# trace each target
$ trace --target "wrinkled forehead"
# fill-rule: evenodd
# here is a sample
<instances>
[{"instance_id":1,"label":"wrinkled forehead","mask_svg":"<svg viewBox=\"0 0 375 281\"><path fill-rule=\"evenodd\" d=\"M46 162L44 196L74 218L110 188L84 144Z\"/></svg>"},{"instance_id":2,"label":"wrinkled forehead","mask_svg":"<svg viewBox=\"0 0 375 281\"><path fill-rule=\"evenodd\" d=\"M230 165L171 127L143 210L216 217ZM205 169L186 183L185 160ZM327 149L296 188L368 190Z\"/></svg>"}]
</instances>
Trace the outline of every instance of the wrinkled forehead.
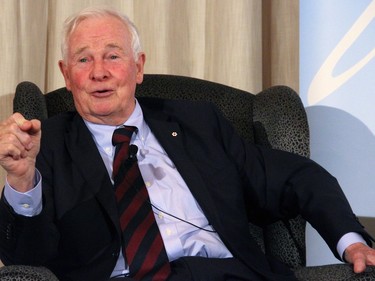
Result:
<instances>
[{"instance_id":1,"label":"wrinkled forehead","mask_svg":"<svg viewBox=\"0 0 375 281\"><path fill-rule=\"evenodd\" d=\"M105 46L115 46L120 47L126 49L131 48L131 34L125 24L119 20L115 18L107 17L103 17L99 18L89 18L81 21L71 33L69 39L69 49L81 48L85 46Z\"/></svg>"},{"instance_id":2,"label":"wrinkled forehead","mask_svg":"<svg viewBox=\"0 0 375 281\"><path fill-rule=\"evenodd\" d=\"M93 20L97 19L98 20L105 19L112 20L116 20L122 23L127 29L127 25L131 23L129 21L124 15L124 18L121 18L121 16L115 13L83 13L78 16L68 19L65 23L65 27L64 27L66 36L67 35L69 35L74 32L77 27L83 22L89 20Z\"/></svg>"},{"instance_id":3,"label":"wrinkled forehead","mask_svg":"<svg viewBox=\"0 0 375 281\"><path fill-rule=\"evenodd\" d=\"M83 13L78 16L66 19L64 26L61 47L62 58L66 61L71 43L71 37L76 33L78 29L85 27L83 34L87 33L92 34L98 29L103 28L102 25L107 27L108 32L111 32L115 29L119 29L124 40L125 44L130 43L132 50L134 58L137 59L138 54L141 50L140 38L139 37L138 32L134 24L124 15L119 14L106 12L107 13L100 12L100 13L97 12L93 13Z\"/></svg>"},{"instance_id":4,"label":"wrinkled forehead","mask_svg":"<svg viewBox=\"0 0 375 281\"><path fill-rule=\"evenodd\" d=\"M72 28L69 34L71 38L76 32L82 32L86 35L106 35L102 32L113 33L118 35L121 34L125 39L131 36L129 28L124 22L117 18L109 16L98 16L96 17L84 18L75 24L74 28Z\"/></svg>"}]
</instances>

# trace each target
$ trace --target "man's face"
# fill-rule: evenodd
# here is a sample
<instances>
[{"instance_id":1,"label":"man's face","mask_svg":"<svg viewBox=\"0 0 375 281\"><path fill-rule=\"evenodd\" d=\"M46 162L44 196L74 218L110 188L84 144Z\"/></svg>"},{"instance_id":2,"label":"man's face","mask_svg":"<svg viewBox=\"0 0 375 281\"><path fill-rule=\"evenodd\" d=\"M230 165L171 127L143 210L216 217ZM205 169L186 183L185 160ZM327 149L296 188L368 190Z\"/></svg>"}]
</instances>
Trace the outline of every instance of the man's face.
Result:
<instances>
[{"instance_id":1,"label":"man's face","mask_svg":"<svg viewBox=\"0 0 375 281\"><path fill-rule=\"evenodd\" d=\"M110 17L95 18L86 19L80 23L70 37L68 43L68 47L67 62L60 61L59 65L64 77L67 88L72 91L77 110L82 117L88 121L100 124L118 125L126 121L134 109L135 103L134 96L136 85L142 82L145 57L143 53L140 54L136 62L134 58L131 46L131 39L130 34L127 28L120 20Z\"/></svg>"}]
</instances>

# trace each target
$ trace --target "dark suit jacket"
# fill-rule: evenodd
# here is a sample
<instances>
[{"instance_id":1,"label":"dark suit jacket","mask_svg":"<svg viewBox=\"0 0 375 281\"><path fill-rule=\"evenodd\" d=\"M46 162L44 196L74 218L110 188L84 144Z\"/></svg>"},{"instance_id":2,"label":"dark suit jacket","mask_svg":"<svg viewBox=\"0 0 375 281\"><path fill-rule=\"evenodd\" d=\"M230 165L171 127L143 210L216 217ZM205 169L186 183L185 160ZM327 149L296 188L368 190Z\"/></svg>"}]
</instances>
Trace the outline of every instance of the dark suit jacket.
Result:
<instances>
[{"instance_id":1,"label":"dark suit jacket","mask_svg":"<svg viewBox=\"0 0 375 281\"><path fill-rule=\"evenodd\" d=\"M267 280L292 280L283 267L264 256L249 236L248 221L257 223L267 217L269 221L295 216L299 212L316 228L334 251L338 240L344 234L351 231L359 232L369 239L356 219L335 179L322 168L308 159L284 152L264 149L245 143L237 134L227 120L223 118L213 106L208 104L148 99L139 99L147 123L176 166L209 220L233 255L253 270L265 276ZM3 200L0 206L0 246L1 258L5 264L19 263L45 265L52 269L61 280L106 280L114 268L120 249L120 232L113 188L103 162L89 131L80 116L75 113L67 113L43 122L41 149L37 159L37 166L43 177L43 210L40 215L30 218L15 215Z\"/></svg>"}]
</instances>

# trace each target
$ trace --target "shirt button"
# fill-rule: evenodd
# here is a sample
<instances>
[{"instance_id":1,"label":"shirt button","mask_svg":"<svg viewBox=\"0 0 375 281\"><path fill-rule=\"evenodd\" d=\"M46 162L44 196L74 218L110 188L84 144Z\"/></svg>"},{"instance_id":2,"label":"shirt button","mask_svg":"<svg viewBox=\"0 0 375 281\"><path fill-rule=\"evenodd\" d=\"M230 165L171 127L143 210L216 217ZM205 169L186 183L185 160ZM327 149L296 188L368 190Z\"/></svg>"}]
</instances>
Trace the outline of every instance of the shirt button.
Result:
<instances>
[{"instance_id":1,"label":"shirt button","mask_svg":"<svg viewBox=\"0 0 375 281\"><path fill-rule=\"evenodd\" d=\"M168 228L166 229L166 233L168 236L172 235L172 230Z\"/></svg>"},{"instance_id":2,"label":"shirt button","mask_svg":"<svg viewBox=\"0 0 375 281\"><path fill-rule=\"evenodd\" d=\"M30 208L30 205L26 203L22 204L22 207L28 209L26 208Z\"/></svg>"},{"instance_id":3,"label":"shirt button","mask_svg":"<svg viewBox=\"0 0 375 281\"><path fill-rule=\"evenodd\" d=\"M145 184L147 188L151 187L152 183L150 181L146 181Z\"/></svg>"},{"instance_id":4,"label":"shirt button","mask_svg":"<svg viewBox=\"0 0 375 281\"><path fill-rule=\"evenodd\" d=\"M162 213L159 213L158 216L161 220L163 217L164 217Z\"/></svg>"}]
</instances>

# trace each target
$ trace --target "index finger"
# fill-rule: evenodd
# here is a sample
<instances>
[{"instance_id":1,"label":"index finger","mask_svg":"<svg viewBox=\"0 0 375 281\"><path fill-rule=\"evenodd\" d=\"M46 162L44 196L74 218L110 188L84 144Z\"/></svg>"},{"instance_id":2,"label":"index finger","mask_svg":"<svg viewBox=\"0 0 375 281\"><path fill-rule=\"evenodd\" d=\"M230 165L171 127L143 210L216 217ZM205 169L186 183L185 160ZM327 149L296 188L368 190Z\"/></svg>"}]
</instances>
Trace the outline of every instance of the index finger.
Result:
<instances>
[{"instance_id":1,"label":"index finger","mask_svg":"<svg viewBox=\"0 0 375 281\"><path fill-rule=\"evenodd\" d=\"M363 272L366 268L366 261L364 257L359 257L361 258L356 258L353 263L353 269L355 273L359 273Z\"/></svg>"},{"instance_id":2,"label":"index finger","mask_svg":"<svg viewBox=\"0 0 375 281\"><path fill-rule=\"evenodd\" d=\"M12 122L16 123L16 124L21 131L26 132L32 133L32 134L39 131L40 129L40 121L35 119L31 120L29 120L25 119L23 115L19 113L14 113L11 117L11 118L13 121Z\"/></svg>"}]
</instances>

